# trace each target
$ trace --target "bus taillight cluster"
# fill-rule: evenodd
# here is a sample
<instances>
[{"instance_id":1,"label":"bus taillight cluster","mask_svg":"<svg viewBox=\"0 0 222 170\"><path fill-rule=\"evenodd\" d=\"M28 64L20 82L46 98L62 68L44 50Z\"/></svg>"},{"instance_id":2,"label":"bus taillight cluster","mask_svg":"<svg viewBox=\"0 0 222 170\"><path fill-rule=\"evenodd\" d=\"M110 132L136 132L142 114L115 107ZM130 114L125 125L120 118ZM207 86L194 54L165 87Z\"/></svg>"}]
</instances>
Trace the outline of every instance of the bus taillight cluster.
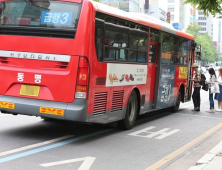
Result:
<instances>
[{"instance_id":1,"label":"bus taillight cluster","mask_svg":"<svg viewBox=\"0 0 222 170\"><path fill-rule=\"evenodd\" d=\"M79 98L86 99L87 97L88 86L89 72L89 66L88 59L85 57L80 57L79 62L77 78L76 85L76 89L75 98Z\"/></svg>"}]
</instances>

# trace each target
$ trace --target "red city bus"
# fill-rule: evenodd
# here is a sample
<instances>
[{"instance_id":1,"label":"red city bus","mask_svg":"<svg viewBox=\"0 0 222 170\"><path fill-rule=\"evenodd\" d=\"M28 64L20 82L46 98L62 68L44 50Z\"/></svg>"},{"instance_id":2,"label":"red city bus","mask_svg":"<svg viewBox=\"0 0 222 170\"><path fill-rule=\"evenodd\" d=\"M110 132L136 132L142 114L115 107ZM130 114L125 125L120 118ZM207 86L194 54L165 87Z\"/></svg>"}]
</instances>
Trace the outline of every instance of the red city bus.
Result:
<instances>
[{"instance_id":1,"label":"red city bus","mask_svg":"<svg viewBox=\"0 0 222 170\"><path fill-rule=\"evenodd\" d=\"M194 38L190 35L174 29L168 24L140 14L129 13L98 3L87 0L4 0L0 0L0 41L0 112L5 113L39 116L46 118L85 122L100 123L104 124L118 121L121 128L129 129L133 127L137 116L155 110L171 107L173 111L177 111L181 102L190 101L192 83L187 80L191 73L191 65L194 60L194 49L195 45Z\"/></svg>"}]
</instances>

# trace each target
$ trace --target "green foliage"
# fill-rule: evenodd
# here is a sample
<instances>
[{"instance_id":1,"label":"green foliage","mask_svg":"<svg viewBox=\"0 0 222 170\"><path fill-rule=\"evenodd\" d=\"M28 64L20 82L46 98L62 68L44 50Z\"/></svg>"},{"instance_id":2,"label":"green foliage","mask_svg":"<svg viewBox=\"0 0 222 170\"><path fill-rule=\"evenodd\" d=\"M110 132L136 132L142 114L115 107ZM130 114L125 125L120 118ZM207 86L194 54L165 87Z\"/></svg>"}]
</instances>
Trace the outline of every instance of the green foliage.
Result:
<instances>
[{"instance_id":1,"label":"green foliage","mask_svg":"<svg viewBox=\"0 0 222 170\"><path fill-rule=\"evenodd\" d=\"M191 23L188 27L186 31L188 33L194 36L195 40L197 36L200 35L199 31L201 30L201 26L196 23Z\"/></svg>"},{"instance_id":2,"label":"green foliage","mask_svg":"<svg viewBox=\"0 0 222 170\"><path fill-rule=\"evenodd\" d=\"M185 4L189 3L195 7L197 7L198 10L203 10L205 15L208 16L209 12L210 13L215 16L216 13L220 13L221 15L222 11L222 7L219 5L222 4L222 0L185 0L184 4Z\"/></svg>"},{"instance_id":3,"label":"green foliage","mask_svg":"<svg viewBox=\"0 0 222 170\"><path fill-rule=\"evenodd\" d=\"M101 3L101 1L99 0L93 0L93 1Z\"/></svg>"},{"instance_id":4,"label":"green foliage","mask_svg":"<svg viewBox=\"0 0 222 170\"><path fill-rule=\"evenodd\" d=\"M194 36L195 40L196 43L201 45L201 59L202 61L215 62L217 59L218 61L218 54L215 47L214 48L213 41L212 42L211 38L207 33L203 35L202 36L199 32L201 28L201 26L200 26L195 23L191 23L188 27L186 31L188 33Z\"/></svg>"}]
</instances>

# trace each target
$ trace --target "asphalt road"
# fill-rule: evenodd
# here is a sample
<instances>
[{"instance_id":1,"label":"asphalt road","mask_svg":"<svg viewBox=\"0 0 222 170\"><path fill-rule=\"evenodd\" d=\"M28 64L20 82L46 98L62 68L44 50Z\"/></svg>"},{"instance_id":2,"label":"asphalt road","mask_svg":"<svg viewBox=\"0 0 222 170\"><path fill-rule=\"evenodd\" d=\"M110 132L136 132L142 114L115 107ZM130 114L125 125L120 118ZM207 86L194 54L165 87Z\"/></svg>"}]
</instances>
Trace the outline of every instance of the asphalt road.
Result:
<instances>
[{"instance_id":1,"label":"asphalt road","mask_svg":"<svg viewBox=\"0 0 222 170\"><path fill-rule=\"evenodd\" d=\"M176 113L171 113L168 109L157 112L153 115L144 115L139 117L134 128L127 131L120 130L104 126L81 124L71 122L53 121L45 121L37 117L21 116L17 116L0 114L0 170L84 170L128 170L161 169L173 170L186 169L191 166L209 150L216 145L215 141L220 141L222 138L221 128L222 124L222 112L210 113L204 112L209 109L208 92L201 91L201 112L193 112L189 110L193 108L192 101L181 105L180 110Z\"/></svg>"}]
</instances>

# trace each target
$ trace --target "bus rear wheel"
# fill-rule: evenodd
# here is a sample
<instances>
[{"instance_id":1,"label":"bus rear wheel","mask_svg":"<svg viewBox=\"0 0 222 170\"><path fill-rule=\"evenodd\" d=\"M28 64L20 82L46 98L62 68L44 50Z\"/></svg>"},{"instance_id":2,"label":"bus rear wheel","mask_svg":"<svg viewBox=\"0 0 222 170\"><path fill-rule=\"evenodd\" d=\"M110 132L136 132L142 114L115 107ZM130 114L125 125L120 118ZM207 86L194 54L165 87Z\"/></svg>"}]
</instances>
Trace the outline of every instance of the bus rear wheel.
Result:
<instances>
[{"instance_id":1,"label":"bus rear wheel","mask_svg":"<svg viewBox=\"0 0 222 170\"><path fill-rule=\"evenodd\" d=\"M129 130L130 129L134 126L137 115L138 109L138 100L137 93L134 91L133 90L129 98L126 109L125 118L119 122L119 127L123 129Z\"/></svg>"},{"instance_id":2,"label":"bus rear wheel","mask_svg":"<svg viewBox=\"0 0 222 170\"><path fill-rule=\"evenodd\" d=\"M181 99L181 95L180 91L179 91L176 103L176 105L172 107L171 111L173 112L177 112L179 109Z\"/></svg>"}]
</instances>

